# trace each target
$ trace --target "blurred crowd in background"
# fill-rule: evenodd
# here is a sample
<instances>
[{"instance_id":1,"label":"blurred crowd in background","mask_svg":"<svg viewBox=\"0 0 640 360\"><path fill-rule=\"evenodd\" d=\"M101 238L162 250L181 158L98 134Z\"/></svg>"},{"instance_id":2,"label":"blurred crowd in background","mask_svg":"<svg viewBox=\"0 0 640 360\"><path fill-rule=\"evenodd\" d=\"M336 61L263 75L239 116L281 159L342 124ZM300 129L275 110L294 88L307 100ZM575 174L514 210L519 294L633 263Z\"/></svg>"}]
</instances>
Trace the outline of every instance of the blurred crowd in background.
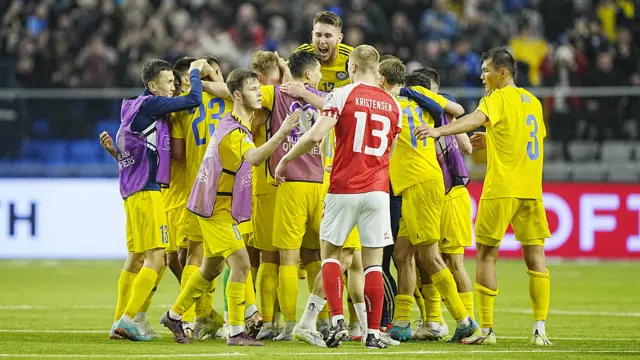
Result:
<instances>
[{"instance_id":1,"label":"blurred crowd in background","mask_svg":"<svg viewBox=\"0 0 640 360\"><path fill-rule=\"evenodd\" d=\"M221 60L225 74L235 67L248 67L255 49L273 50L285 57L300 44L310 41L313 16L321 10L332 10L343 18L344 43L354 46L364 43L372 44L383 54L393 54L404 60L409 70L430 65L440 71L444 87L480 87L481 53L492 46L508 45L518 62L517 85L527 87L549 86L554 87L640 85L640 15L634 0L231 0L0 0L0 88L76 88L141 87L140 65L150 58L162 58L172 62L184 55L198 56L213 55ZM551 136L562 141L579 137L602 140L608 138L637 138L638 130L639 98L571 98L559 96L546 98L547 121L552 123ZM79 105L47 106L46 100L13 106L0 98L0 109L17 106L18 124L4 125L14 136L33 138L45 133L58 138L88 138L93 136L96 121L118 115L118 101L89 100ZM50 99L50 105L67 103ZM465 103L467 111L474 109Z\"/></svg>"}]
</instances>

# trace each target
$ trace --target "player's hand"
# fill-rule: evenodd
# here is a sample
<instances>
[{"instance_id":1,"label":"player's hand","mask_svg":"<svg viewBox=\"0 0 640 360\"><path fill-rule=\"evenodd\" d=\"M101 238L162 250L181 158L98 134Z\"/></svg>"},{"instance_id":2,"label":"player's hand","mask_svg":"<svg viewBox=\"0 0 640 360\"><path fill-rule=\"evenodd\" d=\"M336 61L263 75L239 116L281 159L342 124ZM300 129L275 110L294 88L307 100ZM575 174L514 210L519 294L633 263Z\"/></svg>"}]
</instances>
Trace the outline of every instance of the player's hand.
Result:
<instances>
[{"instance_id":1,"label":"player's hand","mask_svg":"<svg viewBox=\"0 0 640 360\"><path fill-rule=\"evenodd\" d=\"M301 112L301 110L299 109L289 114L282 124L281 129L283 132L288 133L299 124Z\"/></svg>"},{"instance_id":2,"label":"player's hand","mask_svg":"<svg viewBox=\"0 0 640 360\"><path fill-rule=\"evenodd\" d=\"M204 67L207 63L206 59L200 59L193 61L190 65L189 72L196 69L202 71Z\"/></svg>"},{"instance_id":3,"label":"player's hand","mask_svg":"<svg viewBox=\"0 0 640 360\"><path fill-rule=\"evenodd\" d=\"M306 93L307 93L307 89L305 88L304 84L297 82L288 82L281 85L280 85L279 89L284 93L292 97L297 98L303 98Z\"/></svg>"},{"instance_id":4,"label":"player's hand","mask_svg":"<svg viewBox=\"0 0 640 360\"><path fill-rule=\"evenodd\" d=\"M202 68L201 73L201 78L207 78L213 79L214 71L213 67L207 62L205 62Z\"/></svg>"},{"instance_id":5,"label":"player's hand","mask_svg":"<svg viewBox=\"0 0 640 360\"><path fill-rule=\"evenodd\" d=\"M481 150L486 148L486 133L484 132L476 132L470 137L470 141L472 146L474 150Z\"/></svg>"},{"instance_id":6,"label":"player's hand","mask_svg":"<svg viewBox=\"0 0 640 360\"><path fill-rule=\"evenodd\" d=\"M275 185L278 186L285 182L285 178L282 175L287 165L287 162L283 159L281 159L281 160L278 164L275 170L274 178L275 180Z\"/></svg>"},{"instance_id":7,"label":"player's hand","mask_svg":"<svg viewBox=\"0 0 640 360\"><path fill-rule=\"evenodd\" d=\"M330 173L332 172L332 165L330 165L324 168L324 170L325 172Z\"/></svg>"},{"instance_id":8,"label":"player's hand","mask_svg":"<svg viewBox=\"0 0 640 360\"><path fill-rule=\"evenodd\" d=\"M277 55L278 61L278 65L280 68L280 69L284 70L288 68L288 66L284 58L280 57L277 51L275 53L276 57Z\"/></svg>"},{"instance_id":9,"label":"player's hand","mask_svg":"<svg viewBox=\"0 0 640 360\"><path fill-rule=\"evenodd\" d=\"M110 149L114 148L114 145L113 140L110 136L106 131L103 131L100 135L100 144L106 149Z\"/></svg>"},{"instance_id":10,"label":"player's hand","mask_svg":"<svg viewBox=\"0 0 640 360\"><path fill-rule=\"evenodd\" d=\"M437 128L433 128L426 125L424 125L417 127L413 132L417 139L422 140L425 138L437 138L441 136L440 130Z\"/></svg>"}]
</instances>

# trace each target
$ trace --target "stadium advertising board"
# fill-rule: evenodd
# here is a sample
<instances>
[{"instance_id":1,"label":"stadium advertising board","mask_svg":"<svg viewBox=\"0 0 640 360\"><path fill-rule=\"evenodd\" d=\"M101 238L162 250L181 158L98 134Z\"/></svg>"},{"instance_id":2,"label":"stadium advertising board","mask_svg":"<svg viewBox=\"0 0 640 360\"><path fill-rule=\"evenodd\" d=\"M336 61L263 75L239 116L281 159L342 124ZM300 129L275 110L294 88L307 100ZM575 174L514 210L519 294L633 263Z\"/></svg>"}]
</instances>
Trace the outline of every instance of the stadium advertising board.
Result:
<instances>
[{"instance_id":1,"label":"stadium advertising board","mask_svg":"<svg viewBox=\"0 0 640 360\"><path fill-rule=\"evenodd\" d=\"M0 184L0 258L45 258L102 259L123 258L125 254L125 216L123 202L119 194L117 179L1 179ZM552 236L547 242L547 252L549 256L569 258L600 258L607 259L640 258L640 185L610 184L548 183L544 187L544 199ZM515 239L510 229L501 245L501 257L521 257L520 245ZM481 183L473 183L469 185L474 213L481 193Z\"/></svg>"}]
</instances>

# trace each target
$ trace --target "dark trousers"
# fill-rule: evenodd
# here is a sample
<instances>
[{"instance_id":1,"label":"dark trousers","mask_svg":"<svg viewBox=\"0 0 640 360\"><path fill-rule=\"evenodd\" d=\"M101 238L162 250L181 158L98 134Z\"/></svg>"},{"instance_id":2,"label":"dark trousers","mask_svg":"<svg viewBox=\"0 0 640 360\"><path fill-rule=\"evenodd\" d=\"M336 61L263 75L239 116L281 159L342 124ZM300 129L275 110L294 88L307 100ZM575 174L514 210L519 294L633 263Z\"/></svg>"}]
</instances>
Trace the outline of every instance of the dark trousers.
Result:
<instances>
[{"instance_id":1,"label":"dark trousers","mask_svg":"<svg viewBox=\"0 0 640 360\"><path fill-rule=\"evenodd\" d=\"M397 285L395 280L391 273L390 268L393 257L393 245L390 245L384 248L382 265L384 288L384 300L382 317L381 322L381 326L386 326L393 323L393 319L395 307L395 297L397 293ZM401 216L402 197L398 196L391 195L390 202L391 225L393 237L396 240L399 229L399 223ZM393 194L392 189L390 194Z\"/></svg>"}]
</instances>

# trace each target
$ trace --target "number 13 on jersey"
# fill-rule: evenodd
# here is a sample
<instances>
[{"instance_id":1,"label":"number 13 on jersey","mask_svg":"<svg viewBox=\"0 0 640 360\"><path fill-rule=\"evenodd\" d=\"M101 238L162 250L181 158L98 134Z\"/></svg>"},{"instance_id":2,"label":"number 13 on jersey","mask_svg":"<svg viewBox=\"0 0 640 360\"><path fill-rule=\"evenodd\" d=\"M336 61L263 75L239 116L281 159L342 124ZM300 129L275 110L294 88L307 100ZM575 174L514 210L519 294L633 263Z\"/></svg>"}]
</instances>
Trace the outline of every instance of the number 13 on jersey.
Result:
<instances>
[{"instance_id":1,"label":"number 13 on jersey","mask_svg":"<svg viewBox=\"0 0 640 360\"><path fill-rule=\"evenodd\" d=\"M368 155L378 156L379 157L384 155L389 145L388 142L388 137L391 127L391 122L389 118L383 115L377 114L368 114L365 112L355 112L354 116L356 120L356 127L354 137L353 151L357 153L361 153L363 152ZM366 132L370 132L372 136L380 139L380 144L376 147L371 147L365 144L363 144ZM367 129L367 118L369 117L371 121L381 123L382 125L382 129Z\"/></svg>"}]
</instances>

